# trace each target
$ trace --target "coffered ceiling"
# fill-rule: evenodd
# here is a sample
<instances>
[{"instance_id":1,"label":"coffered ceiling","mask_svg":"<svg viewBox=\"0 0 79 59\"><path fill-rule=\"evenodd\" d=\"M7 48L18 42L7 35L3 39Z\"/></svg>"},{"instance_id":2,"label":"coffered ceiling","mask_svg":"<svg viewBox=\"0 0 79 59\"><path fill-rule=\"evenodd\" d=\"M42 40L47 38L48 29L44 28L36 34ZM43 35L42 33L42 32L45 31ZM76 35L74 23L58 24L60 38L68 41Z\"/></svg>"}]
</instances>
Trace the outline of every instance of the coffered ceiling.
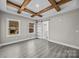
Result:
<instances>
[{"instance_id":1,"label":"coffered ceiling","mask_svg":"<svg viewBox=\"0 0 79 59\"><path fill-rule=\"evenodd\" d=\"M16 14L22 16L34 19L42 19L52 16L62 13L70 11L76 8L77 8L77 4L78 0L6 0L6 11L10 13Z\"/></svg>"}]
</instances>

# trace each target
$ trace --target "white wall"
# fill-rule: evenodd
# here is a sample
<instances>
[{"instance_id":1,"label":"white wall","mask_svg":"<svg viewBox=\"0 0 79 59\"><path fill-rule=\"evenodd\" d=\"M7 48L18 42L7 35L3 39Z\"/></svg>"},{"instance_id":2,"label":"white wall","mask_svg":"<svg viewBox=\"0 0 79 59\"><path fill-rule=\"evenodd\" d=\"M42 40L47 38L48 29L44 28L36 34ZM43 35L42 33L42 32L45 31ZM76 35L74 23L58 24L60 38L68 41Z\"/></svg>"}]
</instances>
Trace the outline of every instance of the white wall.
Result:
<instances>
[{"instance_id":1,"label":"white wall","mask_svg":"<svg viewBox=\"0 0 79 59\"><path fill-rule=\"evenodd\" d=\"M0 10L4 10L5 12L6 8L6 0L0 0Z\"/></svg>"},{"instance_id":2,"label":"white wall","mask_svg":"<svg viewBox=\"0 0 79 59\"><path fill-rule=\"evenodd\" d=\"M77 48L79 48L79 9L72 11L64 14L53 17L50 18L49 27L49 40L53 42L66 45L71 46Z\"/></svg>"},{"instance_id":3,"label":"white wall","mask_svg":"<svg viewBox=\"0 0 79 59\"><path fill-rule=\"evenodd\" d=\"M1 42L1 22L0 24L0 44ZM1 14L0 16L0 23L1 21Z\"/></svg>"},{"instance_id":4,"label":"white wall","mask_svg":"<svg viewBox=\"0 0 79 59\"><path fill-rule=\"evenodd\" d=\"M2 12L0 12L0 17L1 15L0 20L1 28L0 26L1 32L0 31L1 35L1 40L0 38L1 43L6 43L18 40L27 39L25 40L35 38L37 37L35 35L36 33L34 29L34 33L29 33L29 23L31 22L35 23L36 22L32 20L27 18L22 17L15 15L10 14ZM6 32L7 26L6 28L7 23L7 19L11 19L20 20L21 23L20 26L21 24L20 28L21 32L20 36L12 37L8 37L6 36Z\"/></svg>"}]
</instances>

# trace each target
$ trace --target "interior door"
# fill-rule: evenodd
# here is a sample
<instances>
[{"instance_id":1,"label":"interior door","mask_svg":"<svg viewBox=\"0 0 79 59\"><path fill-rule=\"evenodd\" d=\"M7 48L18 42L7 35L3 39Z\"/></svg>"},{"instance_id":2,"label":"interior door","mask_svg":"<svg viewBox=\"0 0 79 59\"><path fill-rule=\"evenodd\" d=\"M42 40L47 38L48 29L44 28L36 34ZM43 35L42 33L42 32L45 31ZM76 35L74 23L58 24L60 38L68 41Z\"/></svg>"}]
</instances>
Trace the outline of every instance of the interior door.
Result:
<instances>
[{"instance_id":1,"label":"interior door","mask_svg":"<svg viewBox=\"0 0 79 59\"><path fill-rule=\"evenodd\" d=\"M48 26L49 22L50 21L46 21L42 22L38 22L37 29L38 38L47 39L49 38L49 27L48 29L49 25Z\"/></svg>"},{"instance_id":2,"label":"interior door","mask_svg":"<svg viewBox=\"0 0 79 59\"><path fill-rule=\"evenodd\" d=\"M48 29L49 25L48 26L49 22L50 21L44 21L43 24L43 39L48 39L49 37L49 29L48 31L49 27Z\"/></svg>"}]
</instances>

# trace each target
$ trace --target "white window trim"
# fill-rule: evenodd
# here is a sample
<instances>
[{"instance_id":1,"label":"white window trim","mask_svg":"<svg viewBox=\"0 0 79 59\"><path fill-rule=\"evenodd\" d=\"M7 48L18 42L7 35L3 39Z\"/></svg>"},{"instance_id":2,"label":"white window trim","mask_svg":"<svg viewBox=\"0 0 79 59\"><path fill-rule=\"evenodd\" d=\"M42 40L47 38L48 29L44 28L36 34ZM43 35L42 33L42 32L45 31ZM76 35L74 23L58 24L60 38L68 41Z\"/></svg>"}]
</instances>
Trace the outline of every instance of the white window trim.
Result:
<instances>
[{"instance_id":1,"label":"white window trim","mask_svg":"<svg viewBox=\"0 0 79 59\"><path fill-rule=\"evenodd\" d=\"M21 23L20 20L13 19L9 19L8 17L6 25L6 37L11 37L20 36L21 33L20 26ZM19 34L11 35L8 34L9 22L10 20L14 21L18 21L19 23Z\"/></svg>"}]
</instances>

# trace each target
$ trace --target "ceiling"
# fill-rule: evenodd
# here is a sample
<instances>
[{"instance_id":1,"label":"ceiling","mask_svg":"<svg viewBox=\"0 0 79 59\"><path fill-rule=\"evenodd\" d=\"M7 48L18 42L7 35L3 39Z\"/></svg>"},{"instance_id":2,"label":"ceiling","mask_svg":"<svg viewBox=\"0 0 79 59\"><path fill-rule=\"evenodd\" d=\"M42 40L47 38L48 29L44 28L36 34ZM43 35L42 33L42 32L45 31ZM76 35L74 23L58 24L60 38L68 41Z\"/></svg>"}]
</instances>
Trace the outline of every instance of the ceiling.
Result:
<instances>
[{"instance_id":1,"label":"ceiling","mask_svg":"<svg viewBox=\"0 0 79 59\"><path fill-rule=\"evenodd\" d=\"M27 17L32 19L44 19L44 18L47 18L52 16L54 16L61 13L67 12L75 9L74 9L79 8L77 4L78 4L79 0L73 0L68 2L61 5L58 5L59 8L60 8L57 12L57 9L54 8L54 6L52 7L52 9L50 9L47 11L43 13L39 13L39 11L43 10L43 9L47 8L49 6L53 5L48 0L28 0L29 1L28 5L24 7L30 10L30 11L33 11L35 13L36 16L33 17L31 17L33 15L33 13L30 13L23 10L21 10L21 12L19 14L18 11L20 10L16 8L7 4L6 0L2 0L0 1L1 4L0 4L1 8L3 10L5 9L6 12L22 16L24 17ZM23 2L24 2L24 0L7 0L20 6L22 6ZM56 2L62 1L61 0L56 0ZM36 15L36 13L39 13L39 15ZM3 5L5 5L3 6ZM60 9L62 9L60 10ZM64 0L65 1L65 0ZM4 6L5 6L5 7ZM4 7L4 8L3 8ZM42 17L41 17L42 16Z\"/></svg>"}]
</instances>

